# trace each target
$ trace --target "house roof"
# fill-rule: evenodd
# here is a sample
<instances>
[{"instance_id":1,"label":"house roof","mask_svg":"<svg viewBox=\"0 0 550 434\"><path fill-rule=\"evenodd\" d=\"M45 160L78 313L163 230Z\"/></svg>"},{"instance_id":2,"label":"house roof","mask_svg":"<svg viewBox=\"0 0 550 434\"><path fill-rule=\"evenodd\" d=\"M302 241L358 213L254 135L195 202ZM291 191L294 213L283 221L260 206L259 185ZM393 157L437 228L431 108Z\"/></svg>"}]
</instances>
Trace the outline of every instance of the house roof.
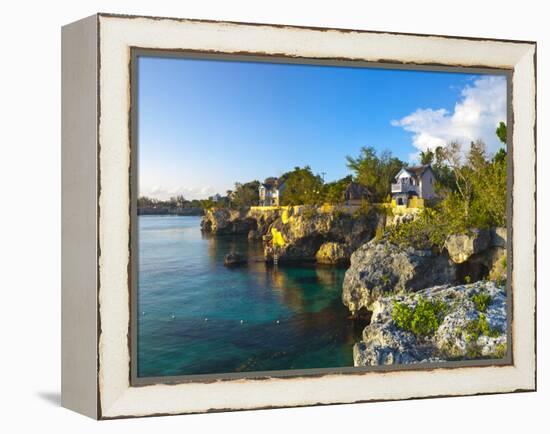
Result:
<instances>
[{"instance_id":1,"label":"house roof","mask_svg":"<svg viewBox=\"0 0 550 434\"><path fill-rule=\"evenodd\" d=\"M371 194L367 187L366 187L361 184L352 181L348 185L345 190L344 195L346 200L353 200L366 198L370 198Z\"/></svg>"},{"instance_id":2,"label":"house roof","mask_svg":"<svg viewBox=\"0 0 550 434\"><path fill-rule=\"evenodd\" d=\"M411 172L415 175L418 176L422 176L422 175L426 170L430 168L431 170L431 166L429 164L425 164L425 165L414 166L406 168L408 170L407 171Z\"/></svg>"},{"instance_id":3,"label":"house roof","mask_svg":"<svg viewBox=\"0 0 550 434\"><path fill-rule=\"evenodd\" d=\"M431 170L431 165L427 164L425 165L419 165L417 166L403 167L395 176L396 179L403 171L405 171L414 176L418 178L422 176L424 172L429 169Z\"/></svg>"},{"instance_id":4,"label":"house roof","mask_svg":"<svg viewBox=\"0 0 550 434\"><path fill-rule=\"evenodd\" d=\"M285 181L281 179L272 178L267 182L261 183L260 186L265 188L266 190L270 190L278 188L281 189L283 186Z\"/></svg>"}]
</instances>

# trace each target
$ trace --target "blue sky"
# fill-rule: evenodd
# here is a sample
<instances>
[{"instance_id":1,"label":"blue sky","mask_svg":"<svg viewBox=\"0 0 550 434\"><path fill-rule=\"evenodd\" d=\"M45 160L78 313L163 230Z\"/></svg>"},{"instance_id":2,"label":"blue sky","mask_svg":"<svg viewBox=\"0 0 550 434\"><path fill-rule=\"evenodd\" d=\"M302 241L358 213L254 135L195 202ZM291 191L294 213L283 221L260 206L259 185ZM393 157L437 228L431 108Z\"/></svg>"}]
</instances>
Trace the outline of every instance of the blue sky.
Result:
<instances>
[{"instance_id":1,"label":"blue sky","mask_svg":"<svg viewBox=\"0 0 550 434\"><path fill-rule=\"evenodd\" d=\"M485 140L493 152L499 146L493 132L499 120L505 121L506 89L504 77L440 72L430 72L323 66L316 66L150 57L140 57L139 63L138 104L139 194L163 198L182 193L187 199L204 198L215 193L224 194L234 183L280 175L296 166L310 165L315 173L324 173L326 182L347 176L346 155L356 156L362 146L372 146L380 150L388 150L405 161L414 162L417 151L453 140L467 143L478 138Z\"/></svg>"}]
</instances>

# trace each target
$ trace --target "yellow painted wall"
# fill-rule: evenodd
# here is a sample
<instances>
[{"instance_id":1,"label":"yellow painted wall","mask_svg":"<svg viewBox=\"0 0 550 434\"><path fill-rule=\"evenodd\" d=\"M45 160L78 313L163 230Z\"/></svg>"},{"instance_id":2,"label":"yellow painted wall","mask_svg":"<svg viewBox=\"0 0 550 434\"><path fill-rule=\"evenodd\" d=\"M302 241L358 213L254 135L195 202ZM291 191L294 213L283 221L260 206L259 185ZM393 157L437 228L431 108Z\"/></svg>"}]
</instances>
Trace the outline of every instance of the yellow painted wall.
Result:
<instances>
[{"instance_id":1,"label":"yellow painted wall","mask_svg":"<svg viewBox=\"0 0 550 434\"><path fill-rule=\"evenodd\" d=\"M408 204L410 208L424 208L424 199L416 197L414 197L409 200L409 204Z\"/></svg>"}]
</instances>

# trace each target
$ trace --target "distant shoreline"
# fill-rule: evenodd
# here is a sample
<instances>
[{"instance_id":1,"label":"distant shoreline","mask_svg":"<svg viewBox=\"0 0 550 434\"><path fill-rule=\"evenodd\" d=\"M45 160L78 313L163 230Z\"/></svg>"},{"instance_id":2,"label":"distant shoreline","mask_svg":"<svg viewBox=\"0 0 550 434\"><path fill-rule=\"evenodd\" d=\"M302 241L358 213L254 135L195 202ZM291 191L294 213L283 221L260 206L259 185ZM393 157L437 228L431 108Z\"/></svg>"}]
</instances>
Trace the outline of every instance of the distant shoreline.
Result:
<instances>
[{"instance_id":1,"label":"distant shoreline","mask_svg":"<svg viewBox=\"0 0 550 434\"><path fill-rule=\"evenodd\" d=\"M165 215L182 216L203 216L205 211L201 208L166 208L164 207L160 208L156 208L138 207L137 212L138 216L142 215L159 216Z\"/></svg>"}]
</instances>

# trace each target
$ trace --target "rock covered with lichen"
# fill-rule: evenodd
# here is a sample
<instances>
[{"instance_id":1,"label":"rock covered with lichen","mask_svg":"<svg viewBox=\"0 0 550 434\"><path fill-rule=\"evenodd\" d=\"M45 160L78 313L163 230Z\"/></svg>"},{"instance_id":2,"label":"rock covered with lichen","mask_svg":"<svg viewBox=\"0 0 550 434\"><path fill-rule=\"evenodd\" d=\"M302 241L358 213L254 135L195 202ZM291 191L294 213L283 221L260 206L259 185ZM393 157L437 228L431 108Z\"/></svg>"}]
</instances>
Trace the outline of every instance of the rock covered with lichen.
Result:
<instances>
[{"instance_id":1,"label":"rock covered with lichen","mask_svg":"<svg viewBox=\"0 0 550 434\"><path fill-rule=\"evenodd\" d=\"M344 263L348 260L350 255L349 248L346 244L341 242L327 241L321 245L315 255L317 263L324 264L340 264Z\"/></svg>"},{"instance_id":2,"label":"rock covered with lichen","mask_svg":"<svg viewBox=\"0 0 550 434\"><path fill-rule=\"evenodd\" d=\"M252 207L240 209L214 208L206 210L201 222L201 232L216 235L246 235L250 241L263 241L265 260L270 262L277 258L278 262L313 262L336 265L348 263L352 252L365 242L373 238L377 228L385 224L386 214L372 209L365 212L348 207L322 206L304 206L264 207Z\"/></svg>"},{"instance_id":3,"label":"rock covered with lichen","mask_svg":"<svg viewBox=\"0 0 550 434\"><path fill-rule=\"evenodd\" d=\"M362 244L372 239L378 226L384 224L385 215L374 211L364 213L354 212L348 209L342 210L332 207L298 206L294 207L286 207L281 213L280 217L274 220L267 233L264 237L264 253L266 261L272 261L275 257L280 262L309 261L327 264L339 264L348 262L352 252Z\"/></svg>"},{"instance_id":4,"label":"rock covered with lichen","mask_svg":"<svg viewBox=\"0 0 550 434\"><path fill-rule=\"evenodd\" d=\"M213 208L209 210L206 210L201 221L201 231L205 233L210 233L216 235L234 235L247 234L252 230L258 230L258 220L249 215L249 209Z\"/></svg>"},{"instance_id":5,"label":"rock covered with lichen","mask_svg":"<svg viewBox=\"0 0 550 434\"><path fill-rule=\"evenodd\" d=\"M430 286L456 282L456 268L446 255L435 253L431 250L420 250L407 247L403 248L390 243L373 240L364 244L351 255L351 264L345 275L343 284L342 301L354 316L362 309L372 310L373 305L381 296L407 291L417 291Z\"/></svg>"},{"instance_id":6,"label":"rock covered with lichen","mask_svg":"<svg viewBox=\"0 0 550 434\"><path fill-rule=\"evenodd\" d=\"M451 259L458 264L466 262L472 255L479 253L487 249L491 240L490 231L486 229L471 229L468 233L454 234L448 236L445 242L445 247L448 252Z\"/></svg>"},{"instance_id":7,"label":"rock covered with lichen","mask_svg":"<svg viewBox=\"0 0 550 434\"><path fill-rule=\"evenodd\" d=\"M353 353L355 366L368 366L475 359L500 359L506 355L507 341L507 301L505 288L490 281L480 281L472 284L455 286L436 286L413 293L398 294L380 298L372 303L372 316L370 324L363 330L362 340L354 345Z\"/></svg>"}]
</instances>

